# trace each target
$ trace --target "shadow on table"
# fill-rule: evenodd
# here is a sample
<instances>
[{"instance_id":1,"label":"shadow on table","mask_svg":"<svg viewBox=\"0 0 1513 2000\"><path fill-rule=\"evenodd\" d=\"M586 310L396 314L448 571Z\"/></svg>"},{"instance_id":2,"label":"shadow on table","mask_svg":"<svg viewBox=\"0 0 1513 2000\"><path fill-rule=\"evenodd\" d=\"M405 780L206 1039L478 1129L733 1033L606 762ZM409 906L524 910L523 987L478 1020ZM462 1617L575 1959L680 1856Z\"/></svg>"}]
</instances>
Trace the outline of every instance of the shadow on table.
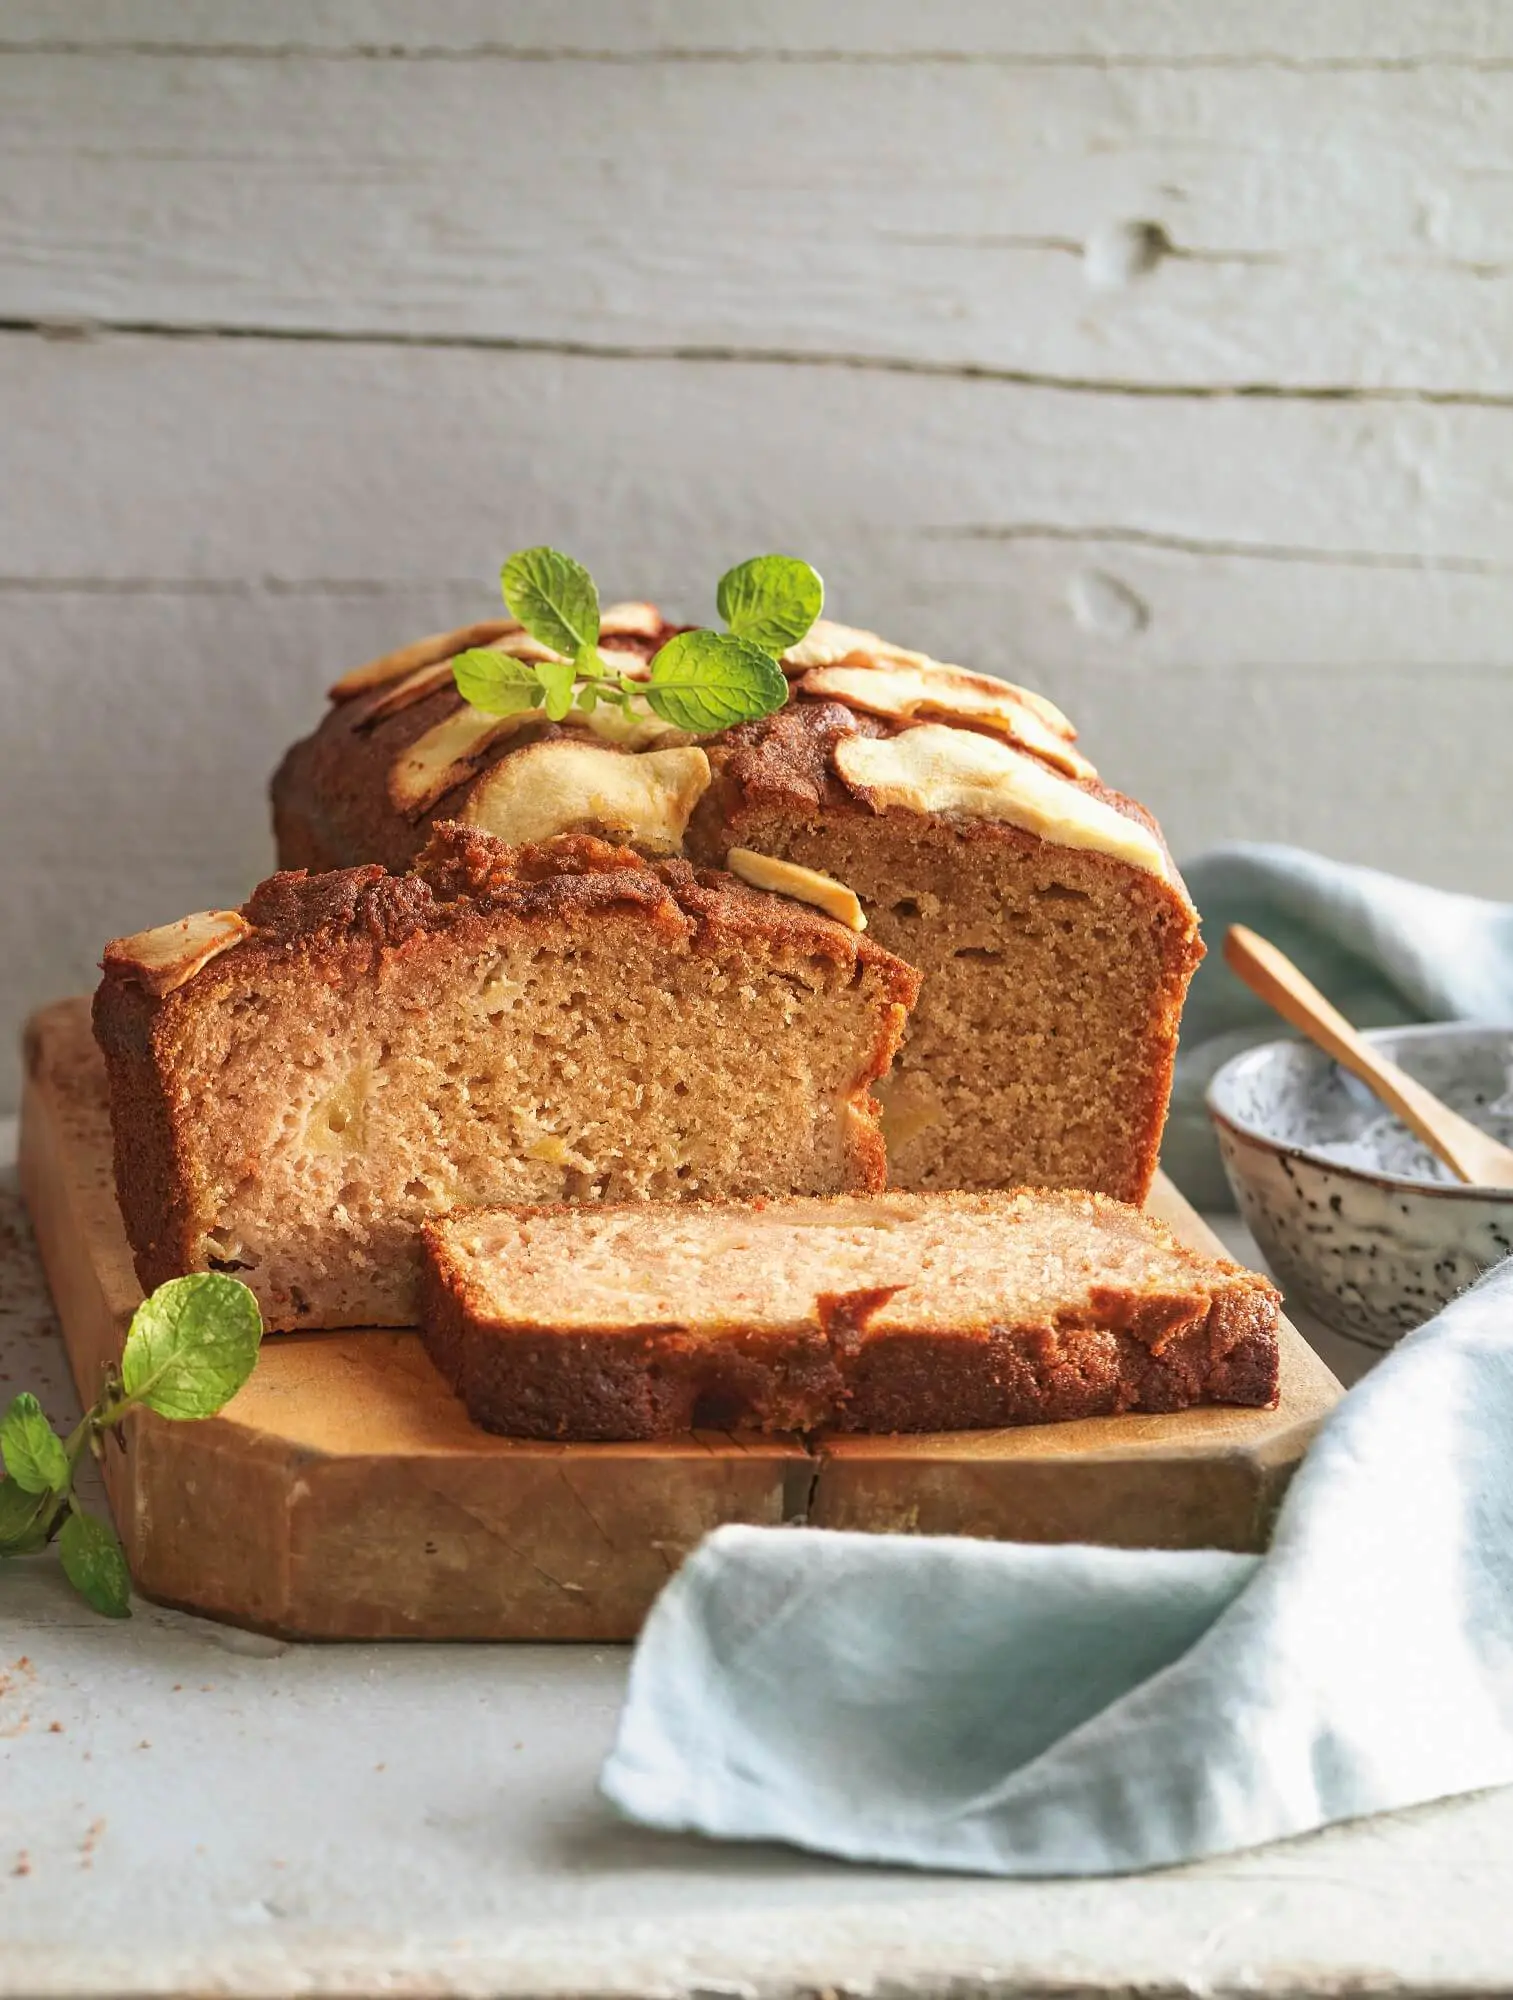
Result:
<instances>
[{"instance_id":1,"label":"shadow on table","mask_svg":"<svg viewBox=\"0 0 1513 2000\"><path fill-rule=\"evenodd\" d=\"M546 1840L543 1859L573 1873L696 1873L707 1876L763 1874L776 1880L823 1871L839 1876L855 1874L858 1864L769 1842L709 1840L701 1837L646 1828L621 1819L606 1802L596 1799L584 1802L560 1820ZM913 1879L911 1871L863 1866L868 1875L892 1874Z\"/></svg>"}]
</instances>

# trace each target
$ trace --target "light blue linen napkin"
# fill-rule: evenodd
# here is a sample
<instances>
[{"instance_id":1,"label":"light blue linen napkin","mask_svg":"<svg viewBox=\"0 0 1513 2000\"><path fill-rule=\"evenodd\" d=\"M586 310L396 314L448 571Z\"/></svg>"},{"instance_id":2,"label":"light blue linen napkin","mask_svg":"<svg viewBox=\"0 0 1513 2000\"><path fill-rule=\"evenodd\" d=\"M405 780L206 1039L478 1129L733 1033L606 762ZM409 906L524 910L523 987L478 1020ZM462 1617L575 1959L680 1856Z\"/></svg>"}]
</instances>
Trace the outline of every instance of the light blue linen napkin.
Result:
<instances>
[{"instance_id":1,"label":"light blue linen napkin","mask_svg":"<svg viewBox=\"0 0 1513 2000\"><path fill-rule=\"evenodd\" d=\"M1277 1016L1228 970L1221 957L1222 940L1230 923L1245 923L1278 944L1355 1024L1364 1028L1454 1018L1513 1023L1513 907L1424 886L1282 845L1236 844L1215 849L1182 868L1201 917L1209 955L1194 980L1184 1018L1173 1103L1162 1154L1163 1167L1196 1205L1209 1210L1234 1206L1203 1102L1207 1084L1221 1063L1248 1046L1289 1032Z\"/></svg>"},{"instance_id":2,"label":"light blue linen napkin","mask_svg":"<svg viewBox=\"0 0 1513 2000\"><path fill-rule=\"evenodd\" d=\"M701 1543L656 1602L636 1650L618 1738L602 1774L603 1793L633 1820L735 1840L780 1840L851 1859L1022 1876L1108 1874L1229 1852L1341 1820L1513 1780L1513 1259L1408 1339L1336 1407L1292 1483L1268 1556L1033 1546L784 1528L720 1528Z\"/></svg>"},{"instance_id":3,"label":"light blue linen napkin","mask_svg":"<svg viewBox=\"0 0 1513 2000\"><path fill-rule=\"evenodd\" d=\"M1409 1338L1335 1408L1290 1487L1268 1555L1129 1551L728 1526L707 1538L657 1600L633 1661L627 1704L601 1784L615 1806L645 1824L727 1838L779 1840L844 1858L1008 1875L1106 1874L1186 1861L1297 1834L1332 1822L1513 1780L1513 1259Z\"/></svg>"}]
</instances>

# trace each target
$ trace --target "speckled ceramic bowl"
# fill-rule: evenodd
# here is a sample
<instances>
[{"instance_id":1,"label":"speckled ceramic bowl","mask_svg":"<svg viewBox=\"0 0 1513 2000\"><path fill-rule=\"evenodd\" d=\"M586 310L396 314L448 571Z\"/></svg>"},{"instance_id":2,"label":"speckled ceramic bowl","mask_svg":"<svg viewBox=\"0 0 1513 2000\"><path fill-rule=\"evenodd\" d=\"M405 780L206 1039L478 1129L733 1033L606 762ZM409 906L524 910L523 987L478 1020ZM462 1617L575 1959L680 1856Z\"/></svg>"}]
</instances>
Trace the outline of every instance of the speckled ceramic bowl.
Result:
<instances>
[{"instance_id":1,"label":"speckled ceramic bowl","mask_svg":"<svg viewBox=\"0 0 1513 2000\"><path fill-rule=\"evenodd\" d=\"M1389 1347L1513 1249L1513 1191L1460 1184L1360 1083L1309 1043L1282 1040L1251 1049L1223 1065L1211 1083L1207 1098L1227 1172L1243 1217L1288 1295L1340 1333L1380 1350ZM1505 1143L1513 1144L1513 1029L1454 1023L1373 1031L1365 1038L1458 1111Z\"/></svg>"}]
</instances>

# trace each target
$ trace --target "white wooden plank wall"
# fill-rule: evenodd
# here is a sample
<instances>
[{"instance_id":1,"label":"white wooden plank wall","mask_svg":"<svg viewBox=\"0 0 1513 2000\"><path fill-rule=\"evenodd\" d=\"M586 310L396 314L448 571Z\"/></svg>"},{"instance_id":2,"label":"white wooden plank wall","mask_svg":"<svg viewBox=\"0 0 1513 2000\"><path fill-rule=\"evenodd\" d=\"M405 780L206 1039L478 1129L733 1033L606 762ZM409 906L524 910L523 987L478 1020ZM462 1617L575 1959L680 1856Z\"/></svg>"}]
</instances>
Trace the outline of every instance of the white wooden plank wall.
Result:
<instances>
[{"instance_id":1,"label":"white wooden plank wall","mask_svg":"<svg viewBox=\"0 0 1513 2000\"><path fill-rule=\"evenodd\" d=\"M30 1002L85 984L105 935L242 895L268 863L264 779L336 670L390 642L488 610L502 552L547 537L583 555L606 587L703 614L720 567L765 546L793 547L823 566L837 614L1045 686L1073 710L1100 765L1159 811L1180 853L1229 835L1291 839L1490 894L1513 896L1513 7L1446 0L1212 4L1002 0L634 0L13 0L0 6L0 843L0 1035Z\"/></svg>"}]
</instances>

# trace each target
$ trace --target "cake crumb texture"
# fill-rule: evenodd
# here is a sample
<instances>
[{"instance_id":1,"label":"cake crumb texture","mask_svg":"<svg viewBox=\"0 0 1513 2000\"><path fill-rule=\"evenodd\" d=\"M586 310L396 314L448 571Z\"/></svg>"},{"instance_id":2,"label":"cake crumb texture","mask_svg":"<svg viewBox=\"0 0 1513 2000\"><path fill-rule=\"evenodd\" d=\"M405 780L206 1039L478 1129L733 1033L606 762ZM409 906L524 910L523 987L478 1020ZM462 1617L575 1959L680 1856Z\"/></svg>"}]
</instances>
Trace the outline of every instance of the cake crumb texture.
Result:
<instances>
[{"instance_id":1,"label":"cake crumb texture","mask_svg":"<svg viewBox=\"0 0 1513 2000\"><path fill-rule=\"evenodd\" d=\"M1271 1407L1278 1397L1278 1292L1265 1278L1182 1247L1160 1222L1123 1203L1081 1193L1020 1190L987 1194L889 1194L661 1208L519 1208L439 1217L425 1228L424 1339L476 1422L504 1434L577 1440L648 1440L699 1427L887 1432L979 1429L1216 1403Z\"/></svg>"},{"instance_id":2,"label":"cake crumb texture","mask_svg":"<svg viewBox=\"0 0 1513 2000\"><path fill-rule=\"evenodd\" d=\"M250 933L169 994L155 993L128 955L108 952L93 1015L109 1073L118 1193L143 1287L188 1270L229 1269L250 1284L272 1328L411 1324L417 1316L418 1227L428 1215L464 1204L569 1200L627 1202L881 1188L886 1164L871 1087L892 1059L918 982L911 968L819 913L678 860L656 862L583 836L515 850L474 829L442 825L415 871L393 876L377 865L317 875L286 871L260 886L241 911Z\"/></svg>"},{"instance_id":3,"label":"cake crumb texture","mask_svg":"<svg viewBox=\"0 0 1513 2000\"><path fill-rule=\"evenodd\" d=\"M919 969L923 982L900 1056L881 1088L892 1183L909 1189L988 1189L1023 1184L1097 1191L1138 1204L1146 1198L1156 1170L1186 989L1203 954L1196 913L1174 869L1168 879L1094 851L1058 845L1001 822L867 808L834 774L833 746L877 725L836 703L798 705L732 731L710 755L716 777L689 826L688 851L711 860L735 843L840 878L860 897L872 938ZM1154 831L1154 822L1130 801L1104 791L1101 797Z\"/></svg>"}]
</instances>

